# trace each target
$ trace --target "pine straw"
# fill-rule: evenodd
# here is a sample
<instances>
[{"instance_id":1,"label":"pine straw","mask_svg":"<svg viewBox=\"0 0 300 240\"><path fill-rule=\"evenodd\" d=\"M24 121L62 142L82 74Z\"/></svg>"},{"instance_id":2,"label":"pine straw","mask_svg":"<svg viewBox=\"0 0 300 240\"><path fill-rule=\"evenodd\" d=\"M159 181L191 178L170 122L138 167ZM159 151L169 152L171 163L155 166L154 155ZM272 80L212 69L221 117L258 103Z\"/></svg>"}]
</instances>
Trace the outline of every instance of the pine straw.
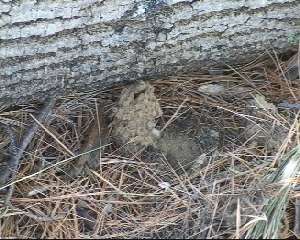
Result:
<instances>
[{"instance_id":1,"label":"pine straw","mask_svg":"<svg viewBox=\"0 0 300 240\"><path fill-rule=\"evenodd\" d=\"M180 175L169 166L166 160L160 163L166 165L163 171L156 163L147 163L136 156L127 157L117 155L112 146L108 146L109 150L102 158L100 168L96 171L90 170L88 175L72 179L68 178L68 165L81 154L80 147L85 132L93 120L97 104L105 103L106 114L111 113L122 87L109 89L105 91L84 93L59 98L49 122L38 132L27 150L17 177L15 189L11 202L13 206L1 208L0 237L37 238L149 238L194 238L205 237L209 238L242 237L256 223L265 219L262 211L265 201L275 195L280 190L280 185L268 182L265 177L275 171L281 163L281 158L299 143L299 125L295 111L281 109L277 115L269 113L265 117L281 123L290 133L276 155L271 155L266 149L248 146L241 136L246 121L255 121L248 108L247 102L254 94L261 93L267 100L276 104L281 101L299 102L299 82L289 82L281 75L285 68L285 62L274 61L269 57L258 59L239 68L228 68L223 75L209 75L205 72L167 78L153 82L164 113L159 123L162 128L173 115L177 121L186 115L200 118L200 126L212 126L221 133L223 145L211 147L218 148L217 153L211 155L206 166L194 169L192 173L184 173ZM33 121L29 114L35 113L39 107L38 102L9 109L3 109L0 114L1 121L11 123L20 137ZM246 87L246 93L236 96L229 93L223 96L207 96L196 91L200 85L211 82L221 82L230 87L229 92L234 92L237 87ZM279 233L286 237L292 236L293 218L294 210L288 207L283 214L285 221L278 220L281 227ZM8 141L4 135L2 142ZM286 206L289 198L284 200Z\"/></svg>"}]
</instances>

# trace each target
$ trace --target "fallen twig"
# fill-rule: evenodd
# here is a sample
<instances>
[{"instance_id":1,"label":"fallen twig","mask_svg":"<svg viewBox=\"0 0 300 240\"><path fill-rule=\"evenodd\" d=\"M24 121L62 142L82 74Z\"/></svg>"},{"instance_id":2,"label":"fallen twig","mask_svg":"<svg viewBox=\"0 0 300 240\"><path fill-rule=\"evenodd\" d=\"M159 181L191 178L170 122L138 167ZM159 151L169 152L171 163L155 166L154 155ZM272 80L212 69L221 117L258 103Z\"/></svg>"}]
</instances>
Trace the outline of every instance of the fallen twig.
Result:
<instances>
[{"instance_id":1,"label":"fallen twig","mask_svg":"<svg viewBox=\"0 0 300 240\"><path fill-rule=\"evenodd\" d=\"M8 180L9 176L11 176L11 181L12 183L15 179L18 171L18 167L20 166L20 161L22 157L24 152L32 140L32 139L34 135L37 131L39 127L40 126L36 123L32 123L34 124L28 130L25 134L19 146L17 144L15 140L14 134L11 129L10 127L7 127L8 134L10 135L11 141L9 155L10 153L10 157L8 160L5 176L7 176L7 179L3 179L6 183ZM51 97L46 100L46 104L44 106L41 110L37 118L40 122L44 122L47 118L54 106L55 102L55 97ZM13 184L9 186L9 189L6 195L5 202L6 205L9 204L13 192L14 186Z\"/></svg>"},{"instance_id":2,"label":"fallen twig","mask_svg":"<svg viewBox=\"0 0 300 240\"><path fill-rule=\"evenodd\" d=\"M0 174L0 185L2 185L6 183L9 178L11 174L11 170L15 168L13 161L10 161L9 157L5 157L2 161L3 161L3 166L1 167ZM12 126L4 125L4 130L9 137L10 142L8 152L9 155L15 155L17 150L17 143L15 134L11 127Z\"/></svg>"},{"instance_id":3,"label":"fallen twig","mask_svg":"<svg viewBox=\"0 0 300 240\"><path fill-rule=\"evenodd\" d=\"M300 198L298 197L296 198L295 207L295 221L294 232L297 238L299 238L300 236Z\"/></svg>"},{"instance_id":4,"label":"fallen twig","mask_svg":"<svg viewBox=\"0 0 300 240\"><path fill-rule=\"evenodd\" d=\"M290 103L286 101L284 101L280 103L279 102L278 107L282 108L293 109L295 109L300 110L300 103Z\"/></svg>"}]
</instances>

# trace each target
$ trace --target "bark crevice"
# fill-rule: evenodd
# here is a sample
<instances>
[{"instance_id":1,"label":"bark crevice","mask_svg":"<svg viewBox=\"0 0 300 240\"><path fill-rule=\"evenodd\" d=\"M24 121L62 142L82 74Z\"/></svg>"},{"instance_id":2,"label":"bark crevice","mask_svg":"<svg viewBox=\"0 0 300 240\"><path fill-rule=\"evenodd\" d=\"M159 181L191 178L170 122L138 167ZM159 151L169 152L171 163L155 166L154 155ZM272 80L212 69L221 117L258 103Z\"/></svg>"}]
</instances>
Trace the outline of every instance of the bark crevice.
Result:
<instances>
[{"instance_id":1,"label":"bark crevice","mask_svg":"<svg viewBox=\"0 0 300 240\"><path fill-rule=\"evenodd\" d=\"M117 84L121 82L132 81L191 71L225 61L229 63L253 57L270 47L279 51L285 50L290 47L289 38L300 34L300 0L247 1L217 0L213 2L208 0L198 1L167 0L163 1L139 0L109 1L84 0L74 1L45 0L41 1L21 0L19 1L0 1L0 66L0 100L9 104L26 100L31 97L44 98L46 93L53 91L67 91L89 89Z\"/></svg>"}]
</instances>

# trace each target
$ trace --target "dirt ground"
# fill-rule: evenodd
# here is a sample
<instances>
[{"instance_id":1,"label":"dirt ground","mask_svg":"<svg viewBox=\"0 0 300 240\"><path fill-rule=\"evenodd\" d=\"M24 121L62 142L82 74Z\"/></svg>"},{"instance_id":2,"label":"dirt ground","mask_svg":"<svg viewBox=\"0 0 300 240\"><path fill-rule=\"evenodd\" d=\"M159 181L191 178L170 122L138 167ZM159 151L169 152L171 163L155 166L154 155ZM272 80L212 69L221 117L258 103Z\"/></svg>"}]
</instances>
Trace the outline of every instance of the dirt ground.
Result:
<instances>
[{"instance_id":1,"label":"dirt ground","mask_svg":"<svg viewBox=\"0 0 300 240\"><path fill-rule=\"evenodd\" d=\"M290 76L289 65L294 52L282 55L265 55L240 66L227 66L220 72L201 71L180 76L170 76L160 80L140 82L104 90L58 97L49 116L40 122L38 116L43 104L34 102L12 108L0 108L1 129L0 134L0 195L0 237L41 238L207 238L293 237L297 235L297 199L298 163L293 160L299 157L300 131L299 115L300 89L299 76ZM38 128L23 154L15 172L9 171L12 166L11 159L17 154L26 133L33 124L38 124Z\"/></svg>"}]
</instances>

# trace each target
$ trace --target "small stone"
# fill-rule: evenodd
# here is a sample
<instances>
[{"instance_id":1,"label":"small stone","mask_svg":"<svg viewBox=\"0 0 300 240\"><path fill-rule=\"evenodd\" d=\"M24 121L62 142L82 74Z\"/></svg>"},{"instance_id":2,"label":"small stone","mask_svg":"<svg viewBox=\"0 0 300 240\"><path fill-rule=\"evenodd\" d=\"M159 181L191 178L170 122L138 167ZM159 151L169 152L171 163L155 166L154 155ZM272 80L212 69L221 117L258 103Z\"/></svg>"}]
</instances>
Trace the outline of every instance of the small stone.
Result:
<instances>
[{"instance_id":1,"label":"small stone","mask_svg":"<svg viewBox=\"0 0 300 240\"><path fill-rule=\"evenodd\" d=\"M153 136L157 138L159 138L161 135L161 131L155 128L153 128L152 131Z\"/></svg>"},{"instance_id":2,"label":"small stone","mask_svg":"<svg viewBox=\"0 0 300 240\"><path fill-rule=\"evenodd\" d=\"M261 109L266 111L270 111L274 113L278 112L277 111L277 107L272 103L266 101L265 96L257 94L256 96L255 94L255 99L256 107L259 109Z\"/></svg>"},{"instance_id":3,"label":"small stone","mask_svg":"<svg viewBox=\"0 0 300 240\"><path fill-rule=\"evenodd\" d=\"M204 153L200 155L200 156L196 158L195 163L196 164L200 166L204 164L207 160L207 154Z\"/></svg>"},{"instance_id":4,"label":"small stone","mask_svg":"<svg viewBox=\"0 0 300 240\"><path fill-rule=\"evenodd\" d=\"M225 87L219 84L208 84L204 85L201 85L198 89L199 92L210 95L219 95L224 93L225 89Z\"/></svg>"},{"instance_id":5,"label":"small stone","mask_svg":"<svg viewBox=\"0 0 300 240\"><path fill-rule=\"evenodd\" d=\"M104 214L108 214L112 213L113 209L113 207L112 203L108 203L108 205L107 203L103 209L103 212Z\"/></svg>"},{"instance_id":6,"label":"small stone","mask_svg":"<svg viewBox=\"0 0 300 240\"><path fill-rule=\"evenodd\" d=\"M38 187L37 187L32 190L31 191L27 193L27 196L31 197L37 195L37 194L41 194L44 193L44 192L49 190L48 187L42 186Z\"/></svg>"},{"instance_id":7,"label":"small stone","mask_svg":"<svg viewBox=\"0 0 300 240\"><path fill-rule=\"evenodd\" d=\"M160 182L158 185L159 187L165 190L168 190L171 186L169 182Z\"/></svg>"},{"instance_id":8,"label":"small stone","mask_svg":"<svg viewBox=\"0 0 300 240\"><path fill-rule=\"evenodd\" d=\"M213 76L222 75L224 74L224 69L218 68L212 68L208 70L209 74Z\"/></svg>"}]
</instances>

